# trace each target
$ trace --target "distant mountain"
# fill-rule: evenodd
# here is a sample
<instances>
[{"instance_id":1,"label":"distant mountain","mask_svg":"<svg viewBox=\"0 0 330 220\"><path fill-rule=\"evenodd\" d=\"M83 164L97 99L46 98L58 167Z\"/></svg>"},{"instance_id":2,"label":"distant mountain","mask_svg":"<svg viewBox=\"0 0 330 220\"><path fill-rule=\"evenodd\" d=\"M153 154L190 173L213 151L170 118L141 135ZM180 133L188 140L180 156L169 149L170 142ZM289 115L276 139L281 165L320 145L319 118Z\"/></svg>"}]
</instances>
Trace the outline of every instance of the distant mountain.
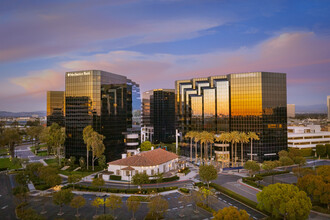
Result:
<instances>
[{"instance_id":1,"label":"distant mountain","mask_svg":"<svg viewBox=\"0 0 330 220\"><path fill-rule=\"evenodd\" d=\"M315 105L296 105L295 107L296 113L325 113L327 112L327 108L326 104L319 104Z\"/></svg>"},{"instance_id":2,"label":"distant mountain","mask_svg":"<svg viewBox=\"0 0 330 220\"><path fill-rule=\"evenodd\" d=\"M38 115L40 117L46 116L46 111L42 111L26 112L14 112L0 111L0 117L31 117L33 115Z\"/></svg>"}]
</instances>

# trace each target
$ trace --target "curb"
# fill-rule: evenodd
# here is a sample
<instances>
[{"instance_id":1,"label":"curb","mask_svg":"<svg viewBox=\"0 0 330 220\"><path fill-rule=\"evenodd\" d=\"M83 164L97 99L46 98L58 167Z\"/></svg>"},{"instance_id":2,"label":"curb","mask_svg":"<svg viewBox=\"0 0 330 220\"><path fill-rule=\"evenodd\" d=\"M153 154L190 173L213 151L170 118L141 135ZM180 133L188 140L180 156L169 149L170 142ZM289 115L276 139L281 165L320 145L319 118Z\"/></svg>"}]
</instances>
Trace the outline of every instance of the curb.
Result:
<instances>
[{"instance_id":1,"label":"curb","mask_svg":"<svg viewBox=\"0 0 330 220\"><path fill-rule=\"evenodd\" d=\"M310 210L310 212L315 214L320 215L325 217L329 217L330 219L330 214L321 213L313 210Z\"/></svg>"},{"instance_id":2,"label":"curb","mask_svg":"<svg viewBox=\"0 0 330 220\"><path fill-rule=\"evenodd\" d=\"M136 196L144 196L142 197L155 196L152 194L131 194L115 193L99 192L80 191L72 190L72 193L79 195L84 194L99 196L110 195L115 195L123 197ZM178 190L171 190L169 191L158 193L158 195L164 195L172 193L178 192Z\"/></svg>"},{"instance_id":3,"label":"curb","mask_svg":"<svg viewBox=\"0 0 330 220\"><path fill-rule=\"evenodd\" d=\"M242 179L239 179L237 182L242 185L252 189L256 191L260 192L263 191L259 189L251 186L247 184L242 182Z\"/></svg>"}]
</instances>

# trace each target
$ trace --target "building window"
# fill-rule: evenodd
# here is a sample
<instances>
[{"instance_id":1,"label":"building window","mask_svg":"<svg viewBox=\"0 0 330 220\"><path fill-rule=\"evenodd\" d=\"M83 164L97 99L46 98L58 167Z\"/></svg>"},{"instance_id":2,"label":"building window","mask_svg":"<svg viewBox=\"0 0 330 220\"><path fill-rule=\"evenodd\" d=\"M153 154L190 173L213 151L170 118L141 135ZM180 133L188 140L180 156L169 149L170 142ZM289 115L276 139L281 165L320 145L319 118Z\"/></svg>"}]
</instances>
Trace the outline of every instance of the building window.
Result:
<instances>
[{"instance_id":1,"label":"building window","mask_svg":"<svg viewBox=\"0 0 330 220\"><path fill-rule=\"evenodd\" d=\"M126 176L130 176L130 172L128 171L126 171Z\"/></svg>"},{"instance_id":2,"label":"building window","mask_svg":"<svg viewBox=\"0 0 330 220\"><path fill-rule=\"evenodd\" d=\"M163 172L166 172L166 165L163 165Z\"/></svg>"},{"instance_id":3,"label":"building window","mask_svg":"<svg viewBox=\"0 0 330 220\"><path fill-rule=\"evenodd\" d=\"M154 175L154 170L152 169L151 171L151 175Z\"/></svg>"},{"instance_id":4,"label":"building window","mask_svg":"<svg viewBox=\"0 0 330 220\"><path fill-rule=\"evenodd\" d=\"M143 173L146 174L146 170L144 170Z\"/></svg>"},{"instance_id":5,"label":"building window","mask_svg":"<svg viewBox=\"0 0 330 220\"><path fill-rule=\"evenodd\" d=\"M116 170L116 175L120 176L118 175L120 175L120 170Z\"/></svg>"}]
</instances>

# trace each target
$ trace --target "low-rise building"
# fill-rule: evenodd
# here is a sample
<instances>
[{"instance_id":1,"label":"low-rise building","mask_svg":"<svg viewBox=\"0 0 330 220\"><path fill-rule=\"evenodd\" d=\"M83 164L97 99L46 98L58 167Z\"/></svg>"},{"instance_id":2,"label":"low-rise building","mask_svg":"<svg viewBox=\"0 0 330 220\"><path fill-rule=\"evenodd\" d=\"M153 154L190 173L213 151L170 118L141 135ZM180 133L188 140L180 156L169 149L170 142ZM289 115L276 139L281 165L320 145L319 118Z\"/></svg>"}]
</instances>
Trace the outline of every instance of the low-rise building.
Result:
<instances>
[{"instance_id":1,"label":"low-rise building","mask_svg":"<svg viewBox=\"0 0 330 220\"><path fill-rule=\"evenodd\" d=\"M317 144L330 144L330 132L327 132L321 131L320 125L311 125L307 127L299 127L301 126L294 127L292 126L288 127L288 147L299 148L299 149L306 148L315 148Z\"/></svg>"},{"instance_id":2,"label":"low-rise building","mask_svg":"<svg viewBox=\"0 0 330 220\"><path fill-rule=\"evenodd\" d=\"M127 157L126 153L122 155L122 159L116 160L108 163L108 172L103 174L103 180L109 180L111 174L122 177L120 180L131 181L131 177L138 173L145 173L149 175L149 176L153 176L160 173L165 173L177 169L178 156L171 152L158 148L158 149L142 152L133 156Z\"/></svg>"}]
</instances>

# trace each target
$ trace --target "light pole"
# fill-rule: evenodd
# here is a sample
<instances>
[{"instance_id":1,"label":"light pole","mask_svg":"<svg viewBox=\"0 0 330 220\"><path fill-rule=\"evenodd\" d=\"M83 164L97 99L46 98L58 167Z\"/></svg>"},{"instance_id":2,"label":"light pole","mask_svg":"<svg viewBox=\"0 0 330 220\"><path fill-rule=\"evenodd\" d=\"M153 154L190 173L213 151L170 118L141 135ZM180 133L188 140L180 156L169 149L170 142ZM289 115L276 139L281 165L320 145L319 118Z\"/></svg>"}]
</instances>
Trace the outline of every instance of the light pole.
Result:
<instances>
[{"instance_id":1,"label":"light pole","mask_svg":"<svg viewBox=\"0 0 330 220\"><path fill-rule=\"evenodd\" d=\"M106 194L104 194L103 197L104 203L103 201L104 213L105 215L105 204L106 198Z\"/></svg>"}]
</instances>

